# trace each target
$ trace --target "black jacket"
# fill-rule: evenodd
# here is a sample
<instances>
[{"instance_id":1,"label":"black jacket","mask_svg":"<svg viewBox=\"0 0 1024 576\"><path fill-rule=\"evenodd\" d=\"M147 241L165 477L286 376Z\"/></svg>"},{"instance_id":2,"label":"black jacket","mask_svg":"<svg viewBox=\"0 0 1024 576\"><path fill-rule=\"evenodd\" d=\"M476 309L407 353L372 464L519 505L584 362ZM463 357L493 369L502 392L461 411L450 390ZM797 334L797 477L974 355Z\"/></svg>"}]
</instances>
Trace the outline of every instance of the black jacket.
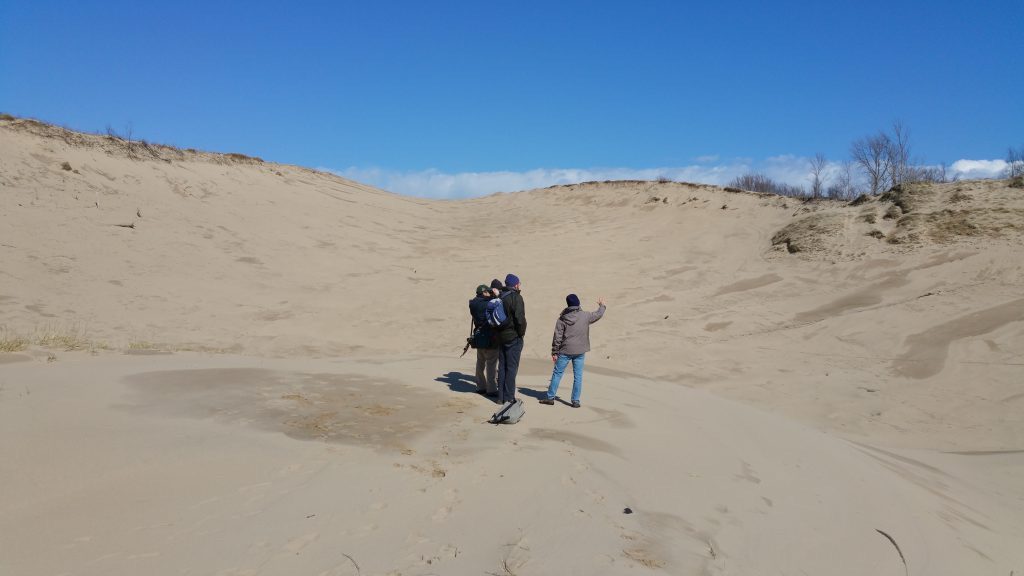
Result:
<instances>
[{"instance_id":1,"label":"black jacket","mask_svg":"<svg viewBox=\"0 0 1024 576\"><path fill-rule=\"evenodd\" d=\"M506 312L511 320L510 325L504 329L498 332L498 339L503 344L511 342L518 338L523 338L526 332L527 324L525 312L525 304L524 300L519 292L515 290L510 289L503 292L501 296L506 306Z\"/></svg>"},{"instance_id":2,"label":"black jacket","mask_svg":"<svg viewBox=\"0 0 1024 576\"><path fill-rule=\"evenodd\" d=\"M490 328L486 320L486 306L490 299L480 295L478 295L469 301L469 310L475 327L485 327Z\"/></svg>"},{"instance_id":3,"label":"black jacket","mask_svg":"<svg viewBox=\"0 0 1024 576\"><path fill-rule=\"evenodd\" d=\"M482 331L481 341L487 344L477 347L488 348L497 348L498 344L497 339L494 337L493 330L487 322L486 317L486 308L490 298L478 295L469 301L469 309L473 322L474 328Z\"/></svg>"}]
</instances>

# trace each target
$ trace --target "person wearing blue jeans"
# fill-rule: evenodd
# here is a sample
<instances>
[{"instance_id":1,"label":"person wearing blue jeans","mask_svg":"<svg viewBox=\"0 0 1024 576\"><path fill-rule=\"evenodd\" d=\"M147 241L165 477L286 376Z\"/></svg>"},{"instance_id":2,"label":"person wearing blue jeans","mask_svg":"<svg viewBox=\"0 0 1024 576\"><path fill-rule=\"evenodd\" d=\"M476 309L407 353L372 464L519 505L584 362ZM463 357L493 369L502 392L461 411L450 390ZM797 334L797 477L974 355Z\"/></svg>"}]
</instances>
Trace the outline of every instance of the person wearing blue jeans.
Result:
<instances>
[{"instance_id":1,"label":"person wearing blue jeans","mask_svg":"<svg viewBox=\"0 0 1024 576\"><path fill-rule=\"evenodd\" d=\"M585 354L577 354L573 355L561 354L555 355L555 362L553 371L546 398L540 403L549 404L553 404L562 377L567 366L571 361L573 372L573 385L571 399L572 404L575 408L580 406L580 397L582 390L582 382Z\"/></svg>"},{"instance_id":2,"label":"person wearing blue jeans","mask_svg":"<svg viewBox=\"0 0 1024 576\"><path fill-rule=\"evenodd\" d=\"M568 364L572 363L574 377L571 404L574 408L580 408L585 354L590 350L589 330L591 325L603 317L606 307L603 299L598 299L598 309L593 312L583 311L580 307L580 299L574 294L569 294L566 298L567 307L562 311L556 323L552 343L552 359L554 366L548 390L546 396L540 400L541 404L553 405L561 379Z\"/></svg>"}]
</instances>

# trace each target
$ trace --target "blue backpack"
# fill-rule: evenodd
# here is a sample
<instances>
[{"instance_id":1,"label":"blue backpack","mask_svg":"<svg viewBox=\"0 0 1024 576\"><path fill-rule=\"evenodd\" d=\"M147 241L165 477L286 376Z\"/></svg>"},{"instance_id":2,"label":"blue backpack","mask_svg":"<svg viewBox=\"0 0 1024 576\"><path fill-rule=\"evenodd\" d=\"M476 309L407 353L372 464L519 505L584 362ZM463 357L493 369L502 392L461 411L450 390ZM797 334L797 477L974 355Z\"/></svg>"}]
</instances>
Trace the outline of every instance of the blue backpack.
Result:
<instances>
[{"instance_id":1,"label":"blue backpack","mask_svg":"<svg viewBox=\"0 0 1024 576\"><path fill-rule=\"evenodd\" d=\"M498 329L503 329L508 327L511 323L508 315L505 309L504 296L493 298L487 303L486 310L486 319L489 326Z\"/></svg>"}]
</instances>

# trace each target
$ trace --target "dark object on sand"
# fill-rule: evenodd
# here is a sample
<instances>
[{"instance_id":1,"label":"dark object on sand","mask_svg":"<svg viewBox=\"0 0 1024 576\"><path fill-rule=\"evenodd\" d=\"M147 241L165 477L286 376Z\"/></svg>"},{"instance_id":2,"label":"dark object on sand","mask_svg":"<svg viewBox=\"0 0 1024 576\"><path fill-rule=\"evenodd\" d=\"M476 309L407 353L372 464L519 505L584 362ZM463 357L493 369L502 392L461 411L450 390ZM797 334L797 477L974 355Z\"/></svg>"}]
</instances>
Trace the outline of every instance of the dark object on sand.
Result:
<instances>
[{"instance_id":1,"label":"dark object on sand","mask_svg":"<svg viewBox=\"0 0 1024 576\"><path fill-rule=\"evenodd\" d=\"M625 514L632 514L633 512L631 508L627 507L623 510L624 515Z\"/></svg>"}]
</instances>

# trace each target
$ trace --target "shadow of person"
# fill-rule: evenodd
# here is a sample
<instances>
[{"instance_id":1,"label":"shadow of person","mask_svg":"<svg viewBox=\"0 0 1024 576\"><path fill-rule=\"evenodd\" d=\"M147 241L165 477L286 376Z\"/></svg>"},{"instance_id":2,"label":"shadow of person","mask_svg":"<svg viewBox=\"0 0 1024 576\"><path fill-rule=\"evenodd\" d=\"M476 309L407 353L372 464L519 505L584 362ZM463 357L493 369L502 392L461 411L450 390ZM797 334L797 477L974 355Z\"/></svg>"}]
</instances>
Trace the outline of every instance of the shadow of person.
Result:
<instances>
[{"instance_id":1,"label":"shadow of person","mask_svg":"<svg viewBox=\"0 0 1024 576\"><path fill-rule=\"evenodd\" d=\"M519 394L532 398L540 400L541 399L546 398L547 393L547 389L540 391L522 387L518 387L518 394Z\"/></svg>"},{"instance_id":2,"label":"shadow of person","mask_svg":"<svg viewBox=\"0 0 1024 576\"><path fill-rule=\"evenodd\" d=\"M474 376L458 372L449 372L435 379L435 381L441 382L447 385L451 391L465 393L474 393L478 390Z\"/></svg>"},{"instance_id":3,"label":"shadow of person","mask_svg":"<svg viewBox=\"0 0 1024 576\"><path fill-rule=\"evenodd\" d=\"M518 394L539 400L543 399L547 397L547 389L537 390L519 387L518 390ZM554 400L564 405L571 406L571 402L564 400L560 396L556 396Z\"/></svg>"}]
</instances>

